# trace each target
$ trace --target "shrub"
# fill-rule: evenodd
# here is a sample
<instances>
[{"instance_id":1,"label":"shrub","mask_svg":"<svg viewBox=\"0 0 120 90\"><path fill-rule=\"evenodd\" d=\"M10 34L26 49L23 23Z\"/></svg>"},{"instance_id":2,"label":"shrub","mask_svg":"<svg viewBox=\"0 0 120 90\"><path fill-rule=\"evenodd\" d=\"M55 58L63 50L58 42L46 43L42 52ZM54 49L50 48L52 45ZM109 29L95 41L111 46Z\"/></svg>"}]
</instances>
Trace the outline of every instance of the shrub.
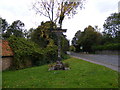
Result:
<instances>
[{"instance_id":1,"label":"shrub","mask_svg":"<svg viewBox=\"0 0 120 90\"><path fill-rule=\"evenodd\" d=\"M61 55L61 57L63 60L71 58L70 57L70 56L62 52Z\"/></svg>"},{"instance_id":2,"label":"shrub","mask_svg":"<svg viewBox=\"0 0 120 90\"><path fill-rule=\"evenodd\" d=\"M76 51L76 49L72 44L69 48L70 51Z\"/></svg>"},{"instance_id":3,"label":"shrub","mask_svg":"<svg viewBox=\"0 0 120 90\"><path fill-rule=\"evenodd\" d=\"M57 59L57 46L55 44L54 46L50 46L49 48L49 46L43 49L43 57L40 57L40 58L38 61L37 65L39 65L51 63L56 61ZM42 61L40 60L42 58Z\"/></svg>"},{"instance_id":4,"label":"shrub","mask_svg":"<svg viewBox=\"0 0 120 90\"><path fill-rule=\"evenodd\" d=\"M32 65L40 65L48 63L56 60L57 54L56 56L57 51L57 47L55 46L49 46L46 48L41 48L35 43L24 38L20 38L13 36L11 36L8 40L12 49L13 49L14 54L13 69L19 69L29 67L27 66L31 65L30 63L31 61Z\"/></svg>"}]
</instances>

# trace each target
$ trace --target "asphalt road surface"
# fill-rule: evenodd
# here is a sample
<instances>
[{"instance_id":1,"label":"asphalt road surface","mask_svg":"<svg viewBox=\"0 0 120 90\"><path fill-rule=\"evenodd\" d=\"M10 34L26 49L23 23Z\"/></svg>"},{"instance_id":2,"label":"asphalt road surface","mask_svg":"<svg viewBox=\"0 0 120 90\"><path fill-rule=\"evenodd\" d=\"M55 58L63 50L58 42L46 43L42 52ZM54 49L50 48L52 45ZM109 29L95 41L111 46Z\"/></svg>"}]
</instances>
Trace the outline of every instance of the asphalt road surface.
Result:
<instances>
[{"instance_id":1,"label":"asphalt road surface","mask_svg":"<svg viewBox=\"0 0 120 90\"><path fill-rule=\"evenodd\" d=\"M68 54L74 57L88 61L94 63L102 65L112 69L120 72L120 64L119 63L120 55L107 55L93 54L82 54L78 53L68 52Z\"/></svg>"}]
</instances>

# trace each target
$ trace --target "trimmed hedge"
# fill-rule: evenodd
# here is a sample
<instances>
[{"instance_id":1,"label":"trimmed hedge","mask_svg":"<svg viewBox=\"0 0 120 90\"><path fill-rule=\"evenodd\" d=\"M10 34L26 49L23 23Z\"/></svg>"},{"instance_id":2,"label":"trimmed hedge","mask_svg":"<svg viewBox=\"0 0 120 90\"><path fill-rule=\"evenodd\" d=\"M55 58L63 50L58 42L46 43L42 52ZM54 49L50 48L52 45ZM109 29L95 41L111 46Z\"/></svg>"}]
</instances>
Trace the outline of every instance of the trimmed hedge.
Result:
<instances>
[{"instance_id":1,"label":"trimmed hedge","mask_svg":"<svg viewBox=\"0 0 120 90\"><path fill-rule=\"evenodd\" d=\"M102 45L94 46L91 48L94 50L120 50L120 43L111 43L109 44Z\"/></svg>"}]
</instances>

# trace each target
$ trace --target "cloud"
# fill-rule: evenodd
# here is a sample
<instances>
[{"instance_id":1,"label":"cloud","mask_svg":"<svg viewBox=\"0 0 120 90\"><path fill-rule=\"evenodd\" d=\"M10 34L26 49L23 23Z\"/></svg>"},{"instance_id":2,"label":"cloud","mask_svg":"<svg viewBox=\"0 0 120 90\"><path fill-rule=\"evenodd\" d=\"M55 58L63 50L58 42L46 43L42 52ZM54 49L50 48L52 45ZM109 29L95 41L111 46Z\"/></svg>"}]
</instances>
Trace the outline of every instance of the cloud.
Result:
<instances>
[{"instance_id":1,"label":"cloud","mask_svg":"<svg viewBox=\"0 0 120 90\"><path fill-rule=\"evenodd\" d=\"M110 11L114 11L116 7L117 10L118 5L118 1L120 0L110 0L112 1L108 0L97 0L95 3L95 8L96 6L98 11L99 9L99 12L103 12L102 13Z\"/></svg>"},{"instance_id":2,"label":"cloud","mask_svg":"<svg viewBox=\"0 0 120 90\"><path fill-rule=\"evenodd\" d=\"M90 0L86 2L85 9L81 10L83 11L78 11L80 12L76 15L75 15L73 19L64 21L63 26L63 27L68 29L66 34L68 39L71 40L72 40L72 39L77 31L79 30L83 31L85 27L86 28L89 24L90 25L94 27L96 25L98 25L99 28L101 28L101 33L103 30L103 25L108 16L110 16L110 14L117 12L117 6L116 6L118 2L117 1L119 0L115 0L116 2L108 0Z\"/></svg>"},{"instance_id":3,"label":"cloud","mask_svg":"<svg viewBox=\"0 0 120 90\"><path fill-rule=\"evenodd\" d=\"M63 28L68 29L66 34L68 39L71 40L74 36L74 35L78 30L82 30L83 31L88 25L92 25L94 27L96 25L98 25L99 28L102 28L102 26L105 20L110 14L118 11L118 1L120 0L86 0L85 9L79 11L73 18L69 19L65 19L63 22ZM9 24L16 20L20 20L25 23L27 29L34 27L32 28L34 28L38 26L43 21L45 21L50 20L42 16L36 15L34 11L29 9L33 8L32 7L32 2L36 1L34 0L0 0L0 16L7 20Z\"/></svg>"},{"instance_id":4,"label":"cloud","mask_svg":"<svg viewBox=\"0 0 120 90\"><path fill-rule=\"evenodd\" d=\"M10 24L14 21L17 20L21 20L24 24L25 22L25 26L27 27L24 27L28 29L30 28L34 28L38 26L42 21L46 21L47 19L43 17L41 17L38 15L36 15L34 11L30 9L32 9L32 2L35 0L28 0L30 1L26 0L2 0L2 1L0 0L0 16L8 21L9 25Z\"/></svg>"}]
</instances>

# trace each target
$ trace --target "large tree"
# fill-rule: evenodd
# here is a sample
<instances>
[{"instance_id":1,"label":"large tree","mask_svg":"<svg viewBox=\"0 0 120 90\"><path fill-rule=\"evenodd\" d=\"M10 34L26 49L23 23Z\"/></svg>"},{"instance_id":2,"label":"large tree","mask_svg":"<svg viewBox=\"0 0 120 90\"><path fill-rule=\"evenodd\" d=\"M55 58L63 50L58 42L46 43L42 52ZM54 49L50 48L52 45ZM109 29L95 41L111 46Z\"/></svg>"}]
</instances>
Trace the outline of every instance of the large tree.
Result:
<instances>
[{"instance_id":1,"label":"large tree","mask_svg":"<svg viewBox=\"0 0 120 90\"><path fill-rule=\"evenodd\" d=\"M49 21L45 22L46 23L42 22L40 26L39 26L35 29L30 29L28 37L30 38L28 39L30 39L39 45L39 47L44 48L49 47L47 46L51 46L58 45L58 37L55 32L50 32L50 26L51 22ZM61 38L60 36L61 41L60 46L61 44L61 52L66 53L66 52L69 48L69 41L67 40L65 35L61 34ZM54 26L56 26L55 23Z\"/></svg>"},{"instance_id":2,"label":"large tree","mask_svg":"<svg viewBox=\"0 0 120 90\"><path fill-rule=\"evenodd\" d=\"M80 51L80 47L82 46L83 47L83 51L90 52L92 51L92 47L93 45L97 45L100 44L102 35L98 32L95 30L96 29L91 26L89 26L85 28L83 32L79 31L76 32L78 33L76 33L74 38L73 37L73 41L76 42L72 44L76 47L77 52L78 51ZM74 41L74 39L75 37L76 39L76 41Z\"/></svg>"},{"instance_id":3,"label":"large tree","mask_svg":"<svg viewBox=\"0 0 120 90\"><path fill-rule=\"evenodd\" d=\"M62 35L61 38L61 44L62 52L65 53L67 53L65 52L69 50L69 42L66 38L66 35Z\"/></svg>"},{"instance_id":4,"label":"large tree","mask_svg":"<svg viewBox=\"0 0 120 90\"><path fill-rule=\"evenodd\" d=\"M40 25L35 29L30 32L29 33L29 37L32 41L36 42L39 46L43 48L48 47L46 46L52 42L52 39L56 45L57 41L57 39L56 41L57 37L56 34L52 32L50 32L50 26L51 22L49 21L45 22L44 24L44 22L40 23L42 24ZM55 27L55 24L54 25Z\"/></svg>"},{"instance_id":5,"label":"large tree","mask_svg":"<svg viewBox=\"0 0 120 90\"><path fill-rule=\"evenodd\" d=\"M13 35L17 37L24 37L24 31L25 33L24 25L25 27L24 23L19 20L14 21L10 26L5 19L0 18L1 22L0 25L1 27L0 28L2 31L2 38L7 39L5 38L9 38L12 34Z\"/></svg>"},{"instance_id":6,"label":"large tree","mask_svg":"<svg viewBox=\"0 0 120 90\"><path fill-rule=\"evenodd\" d=\"M81 35L81 30L78 30L75 34L75 35L72 40L72 45L76 46L77 45L79 44L77 42L78 40Z\"/></svg>"},{"instance_id":7,"label":"large tree","mask_svg":"<svg viewBox=\"0 0 120 90\"><path fill-rule=\"evenodd\" d=\"M62 24L62 23L66 15L67 16L71 17L71 15L75 15L77 13L77 9L78 7L82 8L83 6L83 4L85 0L79 0L79 2L70 2L70 0L37 0L39 1L35 1L37 2L33 4L33 8L36 12L37 13L44 16L49 18L49 20L55 23L58 21L57 25L59 23L61 28Z\"/></svg>"},{"instance_id":8,"label":"large tree","mask_svg":"<svg viewBox=\"0 0 120 90\"><path fill-rule=\"evenodd\" d=\"M67 16L71 17L72 14L72 16L75 15L77 13L77 9L78 7L82 8L83 6L83 4L84 0L80 0L79 2L71 2L68 0L40 0L40 1L38 0L37 2L33 4L33 8L36 12L37 13L46 17L48 17L50 22L52 22L50 26L50 29L53 30L53 28L57 28L53 26L53 24L58 25L56 24L61 25L58 27L62 28L62 23L65 17ZM61 58L60 52L61 54L60 35L63 33L59 33L58 38L58 59L62 59Z\"/></svg>"},{"instance_id":9,"label":"large tree","mask_svg":"<svg viewBox=\"0 0 120 90\"><path fill-rule=\"evenodd\" d=\"M105 21L104 26L103 24L104 29L104 33L105 33L112 36L113 37L117 37L120 33L120 13L114 13L112 14L108 17L107 18Z\"/></svg>"},{"instance_id":10,"label":"large tree","mask_svg":"<svg viewBox=\"0 0 120 90\"><path fill-rule=\"evenodd\" d=\"M9 33L12 35L15 35L17 37L24 37L23 32L24 32L24 28L25 24L21 21L19 20L14 21L11 25L10 27L9 25L8 32Z\"/></svg>"},{"instance_id":11,"label":"large tree","mask_svg":"<svg viewBox=\"0 0 120 90\"><path fill-rule=\"evenodd\" d=\"M5 36L4 35L7 30L9 25L7 21L5 20L7 19L3 19L1 16L0 18L0 32L1 38Z\"/></svg>"}]
</instances>

